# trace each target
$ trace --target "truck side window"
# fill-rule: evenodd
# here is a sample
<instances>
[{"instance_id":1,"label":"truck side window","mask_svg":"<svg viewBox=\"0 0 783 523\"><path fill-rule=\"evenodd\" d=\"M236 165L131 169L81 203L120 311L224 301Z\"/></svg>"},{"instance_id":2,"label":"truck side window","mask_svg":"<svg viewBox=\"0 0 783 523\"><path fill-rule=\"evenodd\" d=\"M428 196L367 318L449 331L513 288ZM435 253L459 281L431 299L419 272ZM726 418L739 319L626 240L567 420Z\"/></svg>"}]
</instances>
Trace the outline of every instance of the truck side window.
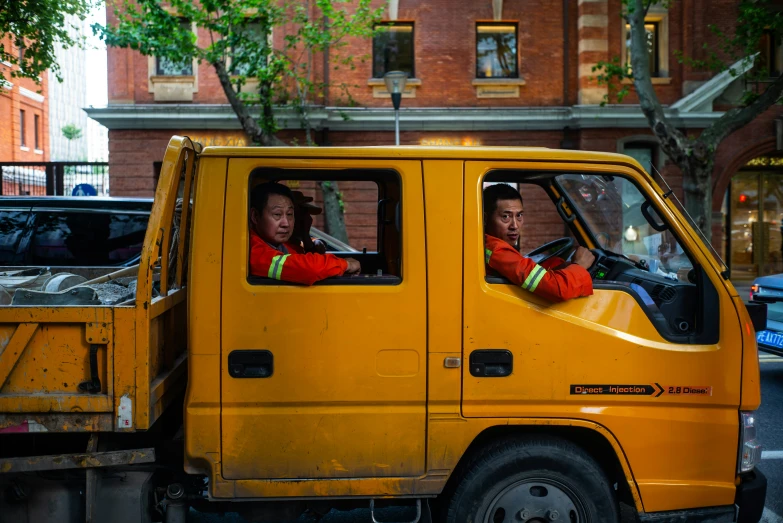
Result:
<instances>
[{"instance_id":1,"label":"truck side window","mask_svg":"<svg viewBox=\"0 0 783 523\"><path fill-rule=\"evenodd\" d=\"M313 219L308 238L293 238L285 245L290 250L290 244L307 252L323 252L340 257L356 259L361 265L361 275L332 277L319 281L315 285L394 285L401 282L401 254L402 222L401 181L396 172L383 170L371 170L309 171L266 169L257 169L250 175L248 195L257 184L273 180L287 186L295 194L298 220L306 213ZM248 283L259 285L295 285L279 280L249 274ZM344 226L335 223L334 216L342 211ZM248 202L248 222L250 214L250 202Z\"/></svg>"},{"instance_id":2,"label":"truck side window","mask_svg":"<svg viewBox=\"0 0 783 523\"><path fill-rule=\"evenodd\" d=\"M568 173L511 172L497 171L490 174L484 182L508 183L518 187L524 201L524 220L519 232L518 250L538 263L542 257L553 256L566 259L578 244L586 245L588 239L595 247L596 261L590 269L594 289L604 289L631 294L662 336L675 343L716 343L718 330L714 328L719 320L716 290L702 267L698 266L640 188L631 180L620 176L597 173L574 174ZM509 284L506 280L488 271L486 281L491 284Z\"/></svg>"}]
</instances>

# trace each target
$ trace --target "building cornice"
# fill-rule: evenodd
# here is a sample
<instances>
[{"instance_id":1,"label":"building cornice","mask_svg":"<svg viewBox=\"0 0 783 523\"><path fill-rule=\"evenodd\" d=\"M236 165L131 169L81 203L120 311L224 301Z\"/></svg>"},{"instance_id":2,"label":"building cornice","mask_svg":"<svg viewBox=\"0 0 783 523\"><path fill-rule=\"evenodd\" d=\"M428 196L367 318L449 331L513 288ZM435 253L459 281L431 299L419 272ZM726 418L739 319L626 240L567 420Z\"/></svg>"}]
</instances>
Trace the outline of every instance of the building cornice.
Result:
<instances>
[{"instance_id":1,"label":"building cornice","mask_svg":"<svg viewBox=\"0 0 783 523\"><path fill-rule=\"evenodd\" d=\"M36 102L41 103L45 100L44 96L40 94L22 87L20 85L19 89L19 93L23 96L33 100Z\"/></svg>"},{"instance_id":2,"label":"building cornice","mask_svg":"<svg viewBox=\"0 0 783 523\"><path fill-rule=\"evenodd\" d=\"M586 105L566 107L427 108L402 108L400 112L401 131L503 131L548 130L606 128L645 128L649 125L638 105ZM105 107L92 107L84 109L90 117L111 130L130 129L161 129L238 130L242 128L230 105L180 104L118 104ZM363 108L311 107L307 116L311 129L318 130L327 128L332 131L390 131L394 129L394 114L392 108ZM664 111L672 125L682 128L705 128L722 116L723 112L705 111L685 111L667 106ZM302 129L300 117L292 108L282 107L274 111L281 129Z\"/></svg>"}]
</instances>

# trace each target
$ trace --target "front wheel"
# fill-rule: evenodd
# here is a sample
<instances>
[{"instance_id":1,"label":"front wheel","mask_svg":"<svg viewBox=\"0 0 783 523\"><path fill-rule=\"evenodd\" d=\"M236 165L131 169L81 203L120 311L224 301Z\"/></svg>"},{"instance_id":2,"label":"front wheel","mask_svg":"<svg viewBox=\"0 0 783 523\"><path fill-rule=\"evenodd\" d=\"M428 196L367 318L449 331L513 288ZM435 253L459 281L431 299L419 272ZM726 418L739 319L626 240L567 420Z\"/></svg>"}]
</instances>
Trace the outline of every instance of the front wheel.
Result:
<instances>
[{"instance_id":1,"label":"front wheel","mask_svg":"<svg viewBox=\"0 0 783 523\"><path fill-rule=\"evenodd\" d=\"M454 523L572 523L619 522L618 507L613 490L600 466L582 449L570 442L556 438L530 438L502 441L484 450L467 467L448 505L447 522Z\"/></svg>"}]
</instances>

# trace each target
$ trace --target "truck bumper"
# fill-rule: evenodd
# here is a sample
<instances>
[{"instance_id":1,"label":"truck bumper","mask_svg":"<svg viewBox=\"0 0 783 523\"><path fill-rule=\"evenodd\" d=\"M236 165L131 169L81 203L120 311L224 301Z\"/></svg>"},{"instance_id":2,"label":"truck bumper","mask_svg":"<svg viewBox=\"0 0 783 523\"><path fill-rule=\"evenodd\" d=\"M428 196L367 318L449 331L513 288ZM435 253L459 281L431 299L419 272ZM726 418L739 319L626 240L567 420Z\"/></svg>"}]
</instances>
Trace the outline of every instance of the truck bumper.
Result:
<instances>
[{"instance_id":1,"label":"truck bumper","mask_svg":"<svg viewBox=\"0 0 783 523\"><path fill-rule=\"evenodd\" d=\"M761 471L756 470L744 477L742 482L737 488L735 499L735 505L739 507L739 511L737 523L757 523L761 518L764 509L767 486L767 479Z\"/></svg>"},{"instance_id":2,"label":"truck bumper","mask_svg":"<svg viewBox=\"0 0 783 523\"><path fill-rule=\"evenodd\" d=\"M736 488L735 505L731 506L725 506L639 514L639 521L645 522L709 523L759 523L764 509L766 495L767 481L765 476L760 471L756 470L743 477L742 483Z\"/></svg>"}]
</instances>

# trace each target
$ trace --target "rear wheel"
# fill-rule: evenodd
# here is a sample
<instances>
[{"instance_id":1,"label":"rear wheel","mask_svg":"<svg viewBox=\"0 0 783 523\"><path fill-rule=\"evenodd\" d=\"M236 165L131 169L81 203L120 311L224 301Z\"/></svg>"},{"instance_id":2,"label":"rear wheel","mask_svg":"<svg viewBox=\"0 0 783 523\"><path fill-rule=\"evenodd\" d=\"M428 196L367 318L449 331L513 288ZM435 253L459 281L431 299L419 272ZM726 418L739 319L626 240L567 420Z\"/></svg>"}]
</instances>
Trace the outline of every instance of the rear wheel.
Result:
<instances>
[{"instance_id":1,"label":"rear wheel","mask_svg":"<svg viewBox=\"0 0 783 523\"><path fill-rule=\"evenodd\" d=\"M566 440L547 438L530 438L499 442L481 452L466 468L448 505L447 522L452 523L570 523L619 522L618 507L613 490L600 466L582 449Z\"/></svg>"}]
</instances>

